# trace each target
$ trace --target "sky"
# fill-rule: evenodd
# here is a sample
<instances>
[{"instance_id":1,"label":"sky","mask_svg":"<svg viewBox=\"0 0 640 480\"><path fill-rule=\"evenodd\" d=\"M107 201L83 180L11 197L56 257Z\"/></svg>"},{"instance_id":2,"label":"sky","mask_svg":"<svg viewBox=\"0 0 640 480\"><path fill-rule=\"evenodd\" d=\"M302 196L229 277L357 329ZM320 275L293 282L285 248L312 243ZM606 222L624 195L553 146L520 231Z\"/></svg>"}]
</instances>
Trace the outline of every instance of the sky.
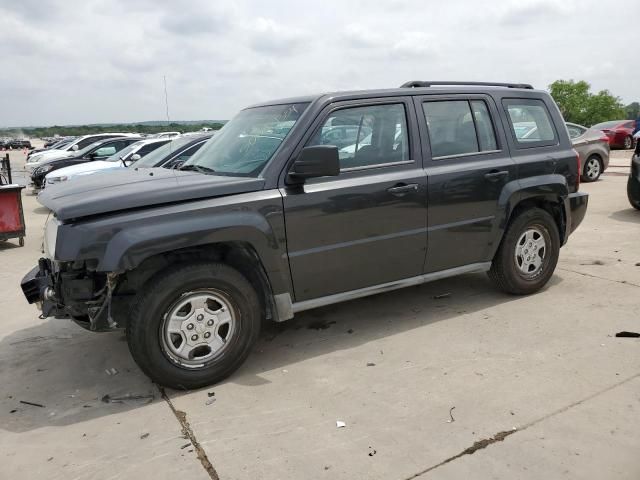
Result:
<instances>
[{"instance_id":1,"label":"sky","mask_svg":"<svg viewBox=\"0 0 640 480\"><path fill-rule=\"evenodd\" d=\"M545 88L556 79L587 80L594 90L608 89L626 104L640 99L640 63L635 59L640 38L636 0L618 0L613 4L592 0L449 0L445 2L430 0L324 0L318 3L293 0L246 1L186 0L182 2L163 0L0 0L0 126L28 126L161 120L166 118L163 79L166 75L170 118L175 120L228 119L246 105L270 99L340 90L396 87L408 80L463 80L531 83L537 88Z\"/></svg>"}]
</instances>

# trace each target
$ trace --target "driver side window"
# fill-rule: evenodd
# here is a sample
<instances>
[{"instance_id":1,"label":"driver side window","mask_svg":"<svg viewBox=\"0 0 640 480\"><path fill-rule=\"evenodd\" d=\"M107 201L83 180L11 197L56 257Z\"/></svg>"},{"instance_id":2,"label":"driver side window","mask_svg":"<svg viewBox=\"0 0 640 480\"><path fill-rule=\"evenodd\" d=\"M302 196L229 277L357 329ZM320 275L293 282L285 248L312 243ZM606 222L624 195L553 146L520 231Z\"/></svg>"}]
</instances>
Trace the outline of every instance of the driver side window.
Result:
<instances>
[{"instance_id":1,"label":"driver side window","mask_svg":"<svg viewBox=\"0 0 640 480\"><path fill-rule=\"evenodd\" d=\"M389 104L347 108L336 110L330 113L322 125L317 131L307 145L334 145L338 148L341 170L358 167L375 166L409 160L409 148L405 108L403 104Z\"/></svg>"}]
</instances>

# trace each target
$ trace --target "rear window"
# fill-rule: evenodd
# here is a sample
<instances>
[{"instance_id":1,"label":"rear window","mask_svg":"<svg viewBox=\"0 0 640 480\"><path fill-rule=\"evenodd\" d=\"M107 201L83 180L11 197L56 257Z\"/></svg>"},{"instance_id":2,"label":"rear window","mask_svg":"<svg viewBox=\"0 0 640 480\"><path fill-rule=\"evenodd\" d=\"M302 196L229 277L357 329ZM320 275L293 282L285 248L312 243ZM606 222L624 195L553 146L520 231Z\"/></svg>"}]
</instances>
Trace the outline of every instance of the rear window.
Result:
<instances>
[{"instance_id":1,"label":"rear window","mask_svg":"<svg viewBox=\"0 0 640 480\"><path fill-rule=\"evenodd\" d=\"M512 133L518 146L523 147L529 147L549 145L553 145L557 143L556 133L548 110L546 106L542 100L534 99L506 99L503 102L508 114L512 129Z\"/></svg>"},{"instance_id":2,"label":"rear window","mask_svg":"<svg viewBox=\"0 0 640 480\"><path fill-rule=\"evenodd\" d=\"M592 126L592 128L597 129L607 129L614 128L621 124L622 123L618 120L614 121L609 121L596 124Z\"/></svg>"}]
</instances>

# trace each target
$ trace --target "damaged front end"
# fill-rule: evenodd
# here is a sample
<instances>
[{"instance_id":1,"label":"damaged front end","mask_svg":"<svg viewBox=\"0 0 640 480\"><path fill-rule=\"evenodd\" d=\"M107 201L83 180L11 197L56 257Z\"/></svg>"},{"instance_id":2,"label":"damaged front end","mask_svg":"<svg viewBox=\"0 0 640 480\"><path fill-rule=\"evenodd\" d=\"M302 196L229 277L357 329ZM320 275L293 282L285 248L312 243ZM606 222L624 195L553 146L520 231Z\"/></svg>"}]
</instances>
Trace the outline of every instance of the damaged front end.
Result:
<instances>
[{"instance_id":1,"label":"damaged front end","mask_svg":"<svg viewBox=\"0 0 640 480\"><path fill-rule=\"evenodd\" d=\"M89 271L84 264L80 267L70 263L54 262L47 258L42 258L38 261L38 265L23 278L21 285L24 294L29 304L36 304L42 311L41 318L53 317L58 318L70 318L80 325L92 331L105 331L117 328L117 324L113 319L111 313L112 296L117 283L117 274Z\"/></svg>"}]
</instances>

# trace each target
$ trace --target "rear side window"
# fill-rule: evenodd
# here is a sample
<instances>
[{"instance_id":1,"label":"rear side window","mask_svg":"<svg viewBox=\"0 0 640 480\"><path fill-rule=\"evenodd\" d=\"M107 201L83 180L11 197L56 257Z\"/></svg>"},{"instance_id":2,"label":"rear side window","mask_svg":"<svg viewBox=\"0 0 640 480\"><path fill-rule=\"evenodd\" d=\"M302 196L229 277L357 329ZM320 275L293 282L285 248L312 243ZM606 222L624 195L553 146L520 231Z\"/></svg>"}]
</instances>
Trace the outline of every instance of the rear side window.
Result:
<instances>
[{"instance_id":1,"label":"rear side window","mask_svg":"<svg viewBox=\"0 0 640 480\"><path fill-rule=\"evenodd\" d=\"M578 138L586 132L586 129L584 129L574 125L567 125L567 129L569 134L569 137L572 139Z\"/></svg>"},{"instance_id":2,"label":"rear side window","mask_svg":"<svg viewBox=\"0 0 640 480\"><path fill-rule=\"evenodd\" d=\"M423 111L427 125L433 158L438 158L464 155L497 150L497 143L494 128L485 102L481 100L452 100L450 101L429 101L423 103Z\"/></svg>"},{"instance_id":3,"label":"rear side window","mask_svg":"<svg viewBox=\"0 0 640 480\"><path fill-rule=\"evenodd\" d=\"M534 99L508 99L503 101L509 117L513 135L518 145L522 147L529 147L549 145L553 145L557 143L556 135L550 115L546 106L542 100Z\"/></svg>"}]
</instances>

